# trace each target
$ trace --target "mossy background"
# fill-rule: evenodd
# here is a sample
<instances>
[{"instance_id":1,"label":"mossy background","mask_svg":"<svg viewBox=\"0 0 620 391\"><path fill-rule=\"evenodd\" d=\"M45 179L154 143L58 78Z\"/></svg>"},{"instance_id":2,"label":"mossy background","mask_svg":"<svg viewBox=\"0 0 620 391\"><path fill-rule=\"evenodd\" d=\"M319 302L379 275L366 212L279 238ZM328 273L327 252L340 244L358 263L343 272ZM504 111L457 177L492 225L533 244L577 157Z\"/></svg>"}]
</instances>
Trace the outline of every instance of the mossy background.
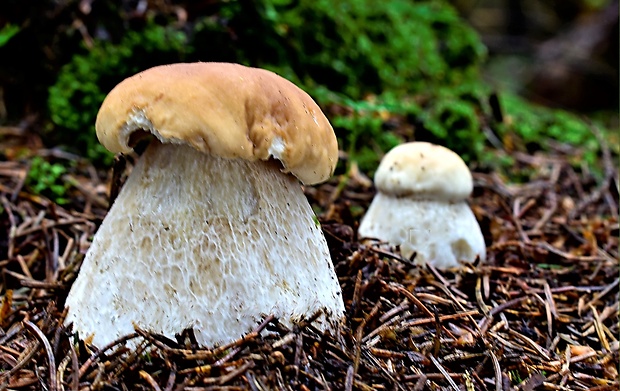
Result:
<instances>
[{"instance_id":1,"label":"mossy background","mask_svg":"<svg viewBox=\"0 0 620 391\"><path fill-rule=\"evenodd\" d=\"M50 145L60 145L101 165L109 165L111 157L97 142L94 132L94 120L99 106L108 91L124 78L154 65L184 61L231 61L273 70L301 86L317 100L331 119L345 155L338 172L344 172L352 161L371 175L384 152L399 143L411 140L427 140L445 145L461 154L467 161L480 167L500 168L512 162L488 151L504 148L520 148L529 153L550 148L547 140L579 147L578 161L595 165L601 144L593 137L592 126L599 128L614 151L618 151L617 123L607 115L587 118L583 115L534 105L507 88L484 78L489 54L479 35L459 13L454 5L467 8L465 2L394 0L233 0L182 2L135 2L43 1L28 10L18 1L6 0L0 22L0 85L4 95L4 112L0 109L0 121L13 124L33 113L37 115L36 128ZM587 5L595 11L609 5L610 1L601 1Z\"/></svg>"}]
</instances>

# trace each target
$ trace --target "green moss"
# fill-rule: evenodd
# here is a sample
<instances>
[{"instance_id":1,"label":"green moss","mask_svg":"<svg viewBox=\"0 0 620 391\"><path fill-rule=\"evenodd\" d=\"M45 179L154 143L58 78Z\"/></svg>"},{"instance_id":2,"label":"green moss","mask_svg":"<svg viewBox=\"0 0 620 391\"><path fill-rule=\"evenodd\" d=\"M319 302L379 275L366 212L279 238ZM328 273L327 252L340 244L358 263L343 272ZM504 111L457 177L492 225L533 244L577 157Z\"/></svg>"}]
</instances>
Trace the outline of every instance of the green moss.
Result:
<instances>
[{"instance_id":1,"label":"green moss","mask_svg":"<svg viewBox=\"0 0 620 391\"><path fill-rule=\"evenodd\" d=\"M62 205L68 203L67 192L70 187L70 183L65 180L63 176L67 173L67 169L64 165L57 163L51 163L36 155L31 161L30 169L26 178L25 184L34 194L38 194L47 197L56 203Z\"/></svg>"},{"instance_id":2,"label":"green moss","mask_svg":"<svg viewBox=\"0 0 620 391\"><path fill-rule=\"evenodd\" d=\"M48 106L50 111L51 119L55 126L51 138L57 143L63 144L96 161L105 159L110 163L110 155L96 140L94 129L95 118L99 107L108 92L121 80L153 65L178 61L185 52L186 37L184 33L150 23L143 31L129 31L118 44L105 41L96 41L94 46L85 53L73 56L72 61L63 67L57 81L49 90Z\"/></svg>"},{"instance_id":3,"label":"green moss","mask_svg":"<svg viewBox=\"0 0 620 391\"><path fill-rule=\"evenodd\" d=\"M393 116L419 115L421 108L412 101L389 94L384 94L369 100L354 100L340 96L338 97L331 96L331 100L349 109L347 113L333 116L331 120L341 144L341 148L347 152L349 162L355 161L363 172L371 172L376 168L384 152L403 142L403 138L386 129L386 119Z\"/></svg>"},{"instance_id":4,"label":"green moss","mask_svg":"<svg viewBox=\"0 0 620 391\"><path fill-rule=\"evenodd\" d=\"M561 143L576 147L577 154L573 156L575 164L586 163L593 166L599 159L600 145L593 132L592 127L597 125L591 123L587 120L576 115L560 110L551 109L534 105L514 95L506 94L501 96L500 102L507 116L506 124L500 124L497 128L502 137L511 136L516 138L516 147L520 147L529 153L538 150L547 150L552 147L551 143Z\"/></svg>"},{"instance_id":5,"label":"green moss","mask_svg":"<svg viewBox=\"0 0 620 391\"><path fill-rule=\"evenodd\" d=\"M422 128L416 135L418 138L440 143L457 152L466 160L478 158L484 147L485 137L482 130L487 112L486 104L489 91L482 83L470 82L454 86L441 86L427 97L428 102L419 118Z\"/></svg>"},{"instance_id":6,"label":"green moss","mask_svg":"<svg viewBox=\"0 0 620 391\"><path fill-rule=\"evenodd\" d=\"M419 106L404 102L407 95L450 90L445 86L457 86L476 78L478 65L484 57L485 51L472 29L462 22L451 7L440 1L424 1L394 0L379 2L373 0L309 1L260 0L252 2L233 1L223 2L217 13L198 20L189 35L150 23L142 31L130 31L118 42L96 40L86 53L76 55L61 71L57 83L49 89L49 106L54 127L55 141L72 147L93 160L108 156L94 138L93 125L98 107L109 90L123 78L158 63L176 62L186 57L190 60L233 61L272 69L304 87L322 104L338 103L350 107L353 114L333 119L343 146L363 169L372 169L382 152L403 141L384 129L380 112L420 116L422 111ZM428 127L441 140L456 127L465 125L460 134L476 128L471 104L458 101L461 97L443 92L435 105L429 106ZM382 94L375 105L367 103L364 98L370 91ZM430 94L429 100L435 102L434 94Z\"/></svg>"},{"instance_id":7,"label":"green moss","mask_svg":"<svg viewBox=\"0 0 620 391\"><path fill-rule=\"evenodd\" d=\"M458 16L452 7L441 1L423 1L395 0L378 2L373 0L346 0L335 2L328 0L300 0L297 6L280 10L276 1L264 1L275 27L295 54L297 67L293 66L302 80L310 79L313 84L323 85L332 90L340 92L354 99L361 99L365 93L389 91L404 94L420 91L436 83L457 83L472 76L485 55L485 49L473 31Z\"/></svg>"},{"instance_id":8,"label":"green moss","mask_svg":"<svg viewBox=\"0 0 620 391\"><path fill-rule=\"evenodd\" d=\"M598 147L587 122L565 112L538 108L512 95L499 92L500 103L508 120L500 124L494 122L488 104L491 88L480 78L479 71L487 53L475 31L461 19L449 2L440 0L251 0L218 1L211 13L187 24L183 31L149 22L141 28L124 31L120 40L94 40L93 47L76 55L63 67L56 84L49 89L49 108L54 126L51 133L55 142L66 145L95 160L108 157L94 137L93 126L97 110L106 93L123 78L154 65L183 61L229 61L271 69L305 89L324 107L338 106L331 118L341 146L363 171L372 172L385 151L410 138L440 143L454 150L467 160L488 160L486 132L497 132L501 138L511 136L524 151L550 148L548 139L579 146L583 152L579 158L589 163L597 159ZM415 130L411 134L394 133L389 123L394 116L406 122Z\"/></svg>"}]
</instances>

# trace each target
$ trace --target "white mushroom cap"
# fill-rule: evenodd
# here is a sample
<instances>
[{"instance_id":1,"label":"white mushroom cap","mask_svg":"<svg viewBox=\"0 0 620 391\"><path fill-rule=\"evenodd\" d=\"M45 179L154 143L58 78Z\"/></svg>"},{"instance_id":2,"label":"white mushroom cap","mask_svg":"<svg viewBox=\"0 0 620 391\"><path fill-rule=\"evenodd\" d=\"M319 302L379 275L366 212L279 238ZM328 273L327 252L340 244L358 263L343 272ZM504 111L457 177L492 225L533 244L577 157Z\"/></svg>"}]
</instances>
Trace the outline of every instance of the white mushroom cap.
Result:
<instances>
[{"instance_id":1,"label":"white mushroom cap","mask_svg":"<svg viewBox=\"0 0 620 391\"><path fill-rule=\"evenodd\" d=\"M93 345L101 347L133 331L134 325L170 337L192 327L200 344L211 345L230 342L253 329L265 315L273 314L286 325L321 312L314 326L321 330L336 331L343 317L344 307L340 288L321 229L297 179L283 171L290 172L306 183L322 182L331 175L337 161L337 142L330 124L313 100L293 84L270 72L233 64L199 63L156 67L125 80L110 93L100 109L96 126L100 141L113 152L129 152L138 138L151 132L155 137L138 161L95 236L65 303L69 309L66 319L82 337L93 336ZM270 158L278 159L283 165L274 164Z\"/></svg>"},{"instance_id":2,"label":"white mushroom cap","mask_svg":"<svg viewBox=\"0 0 620 391\"><path fill-rule=\"evenodd\" d=\"M467 199L473 190L473 183L471 174L465 163L456 153L445 147L425 142L411 142L396 146L384 156L375 174L375 184L378 190L384 193L400 197L405 196L412 198L442 201L458 201Z\"/></svg>"},{"instance_id":3,"label":"white mushroom cap","mask_svg":"<svg viewBox=\"0 0 620 391\"><path fill-rule=\"evenodd\" d=\"M472 262L478 257L483 261L486 257L486 246L479 226L474 215L466 201L473 188L472 176L463 160L454 152L444 147L424 142L414 142L400 145L388 152L381 162L375 175L375 182L378 192L361 222L358 232L361 237L374 238L387 242L390 246L399 246L402 256L409 258L416 252L415 262L422 265L429 263L439 268L459 267L461 262Z\"/></svg>"}]
</instances>

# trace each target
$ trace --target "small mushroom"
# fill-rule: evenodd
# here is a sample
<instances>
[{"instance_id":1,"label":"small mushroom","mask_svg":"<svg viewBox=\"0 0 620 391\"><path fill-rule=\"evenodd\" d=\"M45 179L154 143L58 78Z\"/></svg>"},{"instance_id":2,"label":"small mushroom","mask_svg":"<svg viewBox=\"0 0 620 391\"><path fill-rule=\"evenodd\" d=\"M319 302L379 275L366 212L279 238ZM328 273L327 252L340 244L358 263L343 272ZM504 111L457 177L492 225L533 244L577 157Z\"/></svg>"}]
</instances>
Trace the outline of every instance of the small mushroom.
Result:
<instances>
[{"instance_id":1,"label":"small mushroom","mask_svg":"<svg viewBox=\"0 0 620 391\"><path fill-rule=\"evenodd\" d=\"M460 262L474 262L478 257L483 261L486 257L486 246L478 223L466 200L473 190L472 176L467 166L457 154L444 147L424 142L412 142L399 145L387 153L382 160L375 175L375 184L378 191L360 224L358 232L360 237L373 238L386 242L393 246L400 246L401 255L410 259L415 252L415 262L420 265L429 264L439 268L450 268L460 266Z\"/></svg>"},{"instance_id":2,"label":"small mushroom","mask_svg":"<svg viewBox=\"0 0 620 391\"><path fill-rule=\"evenodd\" d=\"M344 307L340 288L322 231L296 177L305 184L314 184L329 179L337 162L338 146L332 127L315 102L295 85L269 71L226 63L190 63L155 67L124 80L111 91L101 106L96 123L97 136L103 145L114 153L129 153L142 136L152 137L95 236L66 302L68 314L66 319L83 338L92 336L93 345L101 347L133 331L135 326L171 337L187 328L193 328L198 342L204 346L231 342L254 328L263 316L272 314L288 325L320 311L316 326L321 330L334 331L342 319Z\"/></svg>"}]
</instances>

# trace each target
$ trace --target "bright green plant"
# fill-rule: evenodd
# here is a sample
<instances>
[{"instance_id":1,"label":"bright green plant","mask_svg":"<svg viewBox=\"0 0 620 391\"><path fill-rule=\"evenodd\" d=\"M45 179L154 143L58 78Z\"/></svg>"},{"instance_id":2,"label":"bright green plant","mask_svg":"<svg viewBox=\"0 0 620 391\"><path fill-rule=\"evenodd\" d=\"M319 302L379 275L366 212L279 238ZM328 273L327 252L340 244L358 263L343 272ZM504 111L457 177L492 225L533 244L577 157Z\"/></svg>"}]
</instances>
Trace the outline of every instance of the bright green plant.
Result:
<instances>
[{"instance_id":1,"label":"bright green plant","mask_svg":"<svg viewBox=\"0 0 620 391\"><path fill-rule=\"evenodd\" d=\"M504 93L500 100L507 117L505 124L500 124L497 128L501 137L513 135L523 148L532 152L536 150L545 150L549 148L549 142L562 143L577 147L581 153L573 157L578 165L582 159L590 165L594 165L600 152L600 146L592 130L592 125L576 115L560 110L551 109L534 105L514 95Z\"/></svg>"},{"instance_id":2,"label":"bright green plant","mask_svg":"<svg viewBox=\"0 0 620 391\"><path fill-rule=\"evenodd\" d=\"M0 47L4 46L10 39L20 31L20 27L15 25L10 24L6 24L5 26L0 29Z\"/></svg>"},{"instance_id":3,"label":"bright green plant","mask_svg":"<svg viewBox=\"0 0 620 391\"><path fill-rule=\"evenodd\" d=\"M67 172L67 168L63 165L59 163L51 163L39 156L35 156L31 161L30 169L26 178L25 184L33 193L45 196L60 205L68 203L67 192L71 186L63 177Z\"/></svg>"}]
</instances>

